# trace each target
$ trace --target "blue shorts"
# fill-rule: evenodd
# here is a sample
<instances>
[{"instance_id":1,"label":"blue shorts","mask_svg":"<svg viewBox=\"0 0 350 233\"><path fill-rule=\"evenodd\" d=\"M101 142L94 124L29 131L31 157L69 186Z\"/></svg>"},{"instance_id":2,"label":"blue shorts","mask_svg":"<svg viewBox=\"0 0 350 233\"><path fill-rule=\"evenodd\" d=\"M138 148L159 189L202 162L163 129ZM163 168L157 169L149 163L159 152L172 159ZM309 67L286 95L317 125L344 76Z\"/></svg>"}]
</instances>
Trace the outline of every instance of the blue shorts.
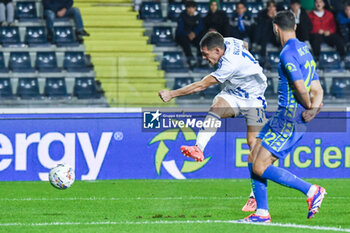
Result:
<instances>
[{"instance_id":1,"label":"blue shorts","mask_svg":"<svg viewBox=\"0 0 350 233\"><path fill-rule=\"evenodd\" d=\"M284 119L279 117L275 115L271 118L269 120L264 126L259 133L257 137L262 140L261 145L265 148L275 156L281 159L285 158L291 151L293 147L302 137L306 131L307 127L307 123L302 122L292 121L288 119Z\"/></svg>"}]
</instances>

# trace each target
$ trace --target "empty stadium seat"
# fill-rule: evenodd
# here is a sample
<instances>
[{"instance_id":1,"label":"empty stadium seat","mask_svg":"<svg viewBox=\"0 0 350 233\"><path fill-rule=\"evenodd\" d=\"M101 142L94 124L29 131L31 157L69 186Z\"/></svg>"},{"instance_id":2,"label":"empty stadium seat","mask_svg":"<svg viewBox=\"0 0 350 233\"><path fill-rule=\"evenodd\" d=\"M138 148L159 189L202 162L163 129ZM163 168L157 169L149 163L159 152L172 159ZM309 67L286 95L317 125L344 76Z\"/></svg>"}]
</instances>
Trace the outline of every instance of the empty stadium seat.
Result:
<instances>
[{"instance_id":1,"label":"empty stadium seat","mask_svg":"<svg viewBox=\"0 0 350 233\"><path fill-rule=\"evenodd\" d=\"M277 71L279 62L280 62L280 56L279 52L268 52L267 57L268 66L267 68L272 70L273 71Z\"/></svg>"},{"instance_id":2,"label":"empty stadium seat","mask_svg":"<svg viewBox=\"0 0 350 233\"><path fill-rule=\"evenodd\" d=\"M158 46L175 46L175 44L172 29L171 27L162 27L158 26L153 28L152 41L152 43Z\"/></svg>"},{"instance_id":3,"label":"empty stadium seat","mask_svg":"<svg viewBox=\"0 0 350 233\"><path fill-rule=\"evenodd\" d=\"M67 93L67 89L65 79L62 77L58 78L47 78L45 83L44 94L46 96L52 98L56 98L69 97L69 95Z\"/></svg>"},{"instance_id":4,"label":"empty stadium seat","mask_svg":"<svg viewBox=\"0 0 350 233\"><path fill-rule=\"evenodd\" d=\"M200 14L202 18L206 16L208 14L209 10L209 3L207 2L197 2L197 6L196 11Z\"/></svg>"},{"instance_id":5,"label":"empty stadium seat","mask_svg":"<svg viewBox=\"0 0 350 233\"><path fill-rule=\"evenodd\" d=\"M62 26L58 27L54 27L54 33L53 42L59 47L64 47L68 46L70 47L79 46L79 43L75 40L74 31L72 27L70 26Z\"/></svg>"},{"instance_id":6,"label":"empty stadium seat","mask_svg":"<svg viewBox=\"0 0 350 233\"><path fill-rule=\"evenodd\" d=\"M62 70L62 69L57 67L57 63L56 54L55 52L37 52L36 60L35 64L35 68L40 72L61 72Z\"/></svg>"},{"instance_id":7,"label":"empty stadium seat","mask_svg":"<svg viewBox=\"0 0 350 233\"><path fill-rule=\"evenodd\" d=\"M184 58L181 52L164 52L162 62L162 69L163 69L167 72L187 72L188 70L184 65Z\"/></svg>"},{"instance_id":8,"label":"empty stadium seat","mask_svg":"<svg viewBox=\"0 0 350 233\"><path fill-rule=\"evenodd\" d=\"M350 96L350 77L339 78L335 78L335 76L332 80L331 93L331 95L337 98L349 98Z\"/></svg>"},{"instance_id":9,"label":"empty stadium seat","mask_svg":"<svg viewBox=\"0 0 350 233\"><path fill-rule=\"evenodd\" d=\"M32 68L31 63L29 52L11 52L10 54L9 65L9 69L13 71L14 72L35 72L34 68Z\"/></svg>"},{"instance_id":10,"label":"empty stadium seat","mask_svg":"<svg viewBox=\"0 0 350 233\"><path fill-rule=\"evenodd\" d=\"M347 53L344 59L344 64L346 69L350 69L350 52L347 52Z\"/></svg>"},{"instance_id":11,"label":"empty stadium seat","mask_svg":"<svg viewBox=\"0 0 350 233\"><path fill-rule=\"evenodd\" d=\"M18 83L17 90L17 94L20 98L25 99L33 99L40 98L41 96L39 92L39 88L38 79L36 78L19 78Z\"/></svg>"},{"instance_id":12,"label":"empty stadium seat","mask_svg":"<svg viewBox=\"0 0 350 233\"><path fill-rule=\"evenodd\" d=\"M277 11L279 11L288 10L289 8L289 6L288 2L283 1L281 2L277 2L276 5Z\"/></svg>"},{"instance_id":13,"label":"empty stadium seat","mask_svg":"<svg viewBox=\"0 0 350 233\"><path fill-rule=\"evenodd\" d=\"M275 97L277 93L275 93L274 88L274 83L272 78L267 78L267 87L265 91L265 96L268 97Z\"/></svg>"},{"instance_id":14,"label":"empty stadium seat","mask_svg":"<svg viewBox=\"0 0 350 233\"><path fill-rule=\"evenodd\" d=\"M51 46L51 44L47 42L47 38L46 31L44 27L27 27L26 30L25 39L25 43L32 47L36 47Z\"/></svg>"},{"instance_id":15,"label":"empty stadium seat","mask_svg":"<svg viewBox=\"0 0 350 233\"><path fill-rule=\"evenodd\" d=\"M186 9L184 4L182 3L170 3L168 6L168 19L170 19L172 21L177 21L179 17L183 10L184 11Z\"/></svg>"},{"instance_id":16,"label":"empty stadium seat","mask_svg":"<svg viewBox=\"0 0 350 233\"><path fill-rule=\"evenodd\" d=\"M21 21L35 21L39 20L37 16L37 12L35 2L17 2L16 5L16 18L17 18Z\"/></svg>"},{"instance_id":17,"label":"empty stadium seat","mask_svg":"<svg viewBox=\"0 0 350 233\"><path fill-rule=\"evenodd\" d=\"M73 92L74 96L75 96L80 99L99 98L100 96L97 92L95 80L93 77L85 77L81 78L75 78L74 90Z\"/></svg>"},{"instance_id":18,"label":"empty stadium seat","mask_svg":"<svg viewBox=\"0 0 350 233\"><path fill-rule=\"evenodd\" d=\"M11 83L10 78L0 78L0 98L12 98L13 96L12 87Z\"/></svg>"},{"instance_id":19,"label":"empty stadium seat","mask_svg":"<svg viewBox=\"0 0 350 233\"><path fill-rule=\"evenodd\" d=\"M227 15L229 19L233 19L232 18L236 12L236 4L238 3L232 2L225 2L221 3L221 9L226 12Z\"/></svg>"},{"instance_id":20,"label":"empty stadium seat","mask_svg":"<svg viewBox=\"0 0 350 233\"><path fill-rule=\"evenodd\" d=\"M256 17L259 13L261 11L264 9L263 3L259 2L247 2L246 5L247 11L252 17Z\"/></svg>"},{"instance_id":21,"label":"empty stadium seat","mask_svg":"<svg viewBox=\"0 0 350 233\"><path fill-rule=\"evenodd\" d=\"M4 58L4 56L2 52L0 52L0 73L7 73L8 71L8 70L5 65Z\"/></svg>"},{"instance_id":22,"label":"empty stadium seat","mask_svg":"<svg viewBox=\"0 0 350 233\"><path fill-rule=\"evenodd\" d=\"M17 46L22 46L24 45L20 42L20 38L19 31L18 27L0 27L0 43L1 43L3 47L8 47L12 46L19 47Z\"/></svg>"},{"instance_id":23,"label":"empty stadium seat","mask_svg":"<svg viewBox=\"0 0 350 233\"><path fill-rule=\"evenodd\" d=\"M86 60L85 56L83 52L65 52L64 58L64 62L63 67L69 72L87 72L91 71L91 68L86 65Z\"/></svg>"},{"instance_id":24,"label":"empty stadium seat","mask_svg":"<svg viewBox=\"0 0 350 233\"><path fill-rule=\"evenodd\" d=\"M140 18L144 20L153 20L160 21L163 19L162 16L161 6L160 2L142 2L140 10Z\"/></svg>"},{"instance_id":25,"label":"empty stadium seat","mask_svg":"<svg viewBox=\"0 0 350 233\"><path fill-rule=\"evenodd\" d=\"M209 87L200 93L200 95L207 99L213 99L221 90L221 86L220 84L216 84L216 85L209 86Z\"/></svg>"},{"instance_id":26,"label":"empty stadium seat","mask_svg":"<svg viewBox=\"0 0 350 233\"><path fill-rule=\"evenodd\" d=\"M337 70L341 69L341 60L340 55L336 52L321 52L320 56L319 57L319 67L320 69L324 69L328 71Z\"/></svg>"},{"instance_id":27,"label":"empty stadium seat","mask_svg":"<svg viewBox=\"0 0 350 233\"><path fill-rule=\"evenodd\" d=\"M185 77L183 78L176 78L174 79L174 83L173 90L181 88L194 82L194 78L190 77ZM177 99L181 100L186 99L198 99L200 98L200 94L199 93L195 93L195 94L184 96L177 97Z\"/></svg>"},{"instance_id":28,"label":"empty stadium seat","mask_svg":"<svg viewBox=\"0 0 350 233\"><path fill-rule=\"evenodd\" d=\"M319 77L319 80L321 85L324 92L324 95L327 95L327 87L326 82L324 77Z\"/></svg>"}]
</instances>

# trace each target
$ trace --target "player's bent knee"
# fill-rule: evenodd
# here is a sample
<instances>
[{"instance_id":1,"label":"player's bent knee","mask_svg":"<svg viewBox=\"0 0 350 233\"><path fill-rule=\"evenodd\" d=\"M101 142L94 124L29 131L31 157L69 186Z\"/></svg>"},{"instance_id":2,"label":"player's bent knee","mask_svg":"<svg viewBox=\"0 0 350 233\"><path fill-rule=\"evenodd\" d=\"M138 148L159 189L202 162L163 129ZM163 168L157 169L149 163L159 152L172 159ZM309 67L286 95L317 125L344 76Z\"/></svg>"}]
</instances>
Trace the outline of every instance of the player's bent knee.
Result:
<instances>
[{"instance_id":1,"label":"player's bent knee","mask_svg":"<svg viewBox=\"0 0 350 233\"><path fill-rule=\"evenodd\" d=\"M263 165L265 164L262 164L258 162L259 163L255 162L253 164L253 173L259 176L262 176L266 169L267 168Z\"/></svg>"}]
</instances>

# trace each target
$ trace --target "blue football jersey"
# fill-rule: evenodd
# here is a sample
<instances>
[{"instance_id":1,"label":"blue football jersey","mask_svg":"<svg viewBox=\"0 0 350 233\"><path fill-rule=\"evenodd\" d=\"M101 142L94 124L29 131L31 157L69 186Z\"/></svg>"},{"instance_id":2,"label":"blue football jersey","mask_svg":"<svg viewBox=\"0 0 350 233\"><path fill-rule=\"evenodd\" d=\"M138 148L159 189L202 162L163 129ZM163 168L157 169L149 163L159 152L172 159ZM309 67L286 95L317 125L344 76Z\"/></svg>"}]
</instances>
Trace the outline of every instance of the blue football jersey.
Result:
<instances>
[{"instance_id":1,"label":"blue football jersey","mask_svg":"<svg viewBox=\"0 0 350 233\"><path fill-rule=\"evenodd\" d=\"M297 80L303 80L306 88L310 92L311 81L319 79L318 75L316 71L316 63L306 44L301 42L297 39L289 39L283 48L280 54L280 61L278 69L279 75L278 97L278 101L279 109L284 109L284 115L288 118L294 118L298 114L305 110L303 106L297 101L294 95L295 90L293 82Z\"/></svg>"}]
</instances>

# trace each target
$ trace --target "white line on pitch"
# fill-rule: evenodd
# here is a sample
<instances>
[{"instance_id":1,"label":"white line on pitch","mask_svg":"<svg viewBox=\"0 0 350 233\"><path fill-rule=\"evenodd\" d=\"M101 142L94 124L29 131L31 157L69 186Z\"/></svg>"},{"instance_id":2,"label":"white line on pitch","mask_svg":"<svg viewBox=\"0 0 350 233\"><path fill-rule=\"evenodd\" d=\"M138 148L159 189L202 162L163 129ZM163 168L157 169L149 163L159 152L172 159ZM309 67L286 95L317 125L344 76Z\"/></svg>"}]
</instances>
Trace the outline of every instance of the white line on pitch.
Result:
<instances>
[{"instance_id":1,"label":"white line on pitch","mask_svg":"<svg viewBox=\"0 0 350 233\"><path fill-rule=\"evenodd\" d=\"M73 197L51 198L45 198L47 197L39 198L30 198L32 197L24 198L0 198L0 201L124 201L133 200L131 201L140 200L239 200L248 198L243 196L231 197L216 197L190 196L188 197ZM268 199L272 200L276 199L281 200L302 200L306 197L271 197ZM346 200L350 199L350 197L327 197L327 199Z\"/></svg>"},{"instance_id":2,"label":"white line on pitch","mask_svg":"<svg viewBox=\"0 0 350 233\"><path fill-rule=\"evenodd\" d=\"M350 232L350 229L344 228L331 227L321 226L314 226L302 225L287 223L241 223L235 220L189 220L185 221L129 221L113 222L109 221L103 222L53 222L31 223L0 223L0 226L7 227L14 226L43 226L66 225L133 225L166 224L221 224L243 224L260 225L268 227L276 227L293 228L315 230L320 230L340 232Z\"/></svg>"}]
</instances>

